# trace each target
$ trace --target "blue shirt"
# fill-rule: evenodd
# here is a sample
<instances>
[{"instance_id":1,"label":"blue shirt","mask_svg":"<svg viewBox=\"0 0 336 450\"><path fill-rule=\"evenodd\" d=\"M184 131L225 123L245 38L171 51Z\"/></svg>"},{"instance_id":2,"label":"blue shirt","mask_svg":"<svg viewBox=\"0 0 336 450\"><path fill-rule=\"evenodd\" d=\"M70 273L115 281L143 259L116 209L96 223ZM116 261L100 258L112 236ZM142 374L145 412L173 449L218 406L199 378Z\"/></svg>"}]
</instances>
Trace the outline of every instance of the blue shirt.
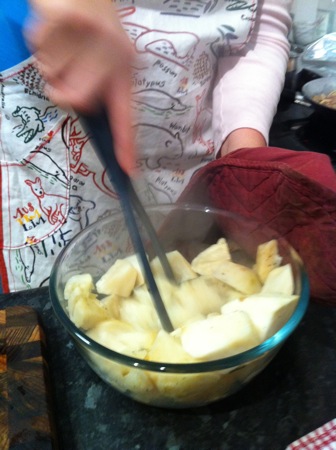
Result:
<instances>
[{"instance_id":1,"label":"blue shirt","mask_svg":"<svg viewBox=\"0 0 336 450\"><path fill-rule=\"evenodd\" d=\"M30 52L26 44L22 31L24 23L29 13L29 9L28 0L0 0L0 71L4 70L16 65L30 56Z\"/></svg>"}]
</instances>

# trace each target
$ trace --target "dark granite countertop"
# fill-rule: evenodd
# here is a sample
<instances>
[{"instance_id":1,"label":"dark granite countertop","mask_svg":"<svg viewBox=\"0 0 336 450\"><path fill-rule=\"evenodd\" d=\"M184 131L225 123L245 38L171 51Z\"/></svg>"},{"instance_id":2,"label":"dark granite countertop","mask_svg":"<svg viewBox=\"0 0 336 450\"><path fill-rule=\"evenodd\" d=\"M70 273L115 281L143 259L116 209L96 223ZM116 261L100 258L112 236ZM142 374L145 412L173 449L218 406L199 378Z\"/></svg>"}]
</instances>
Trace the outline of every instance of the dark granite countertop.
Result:
<instances>
[{"instance_id":1,"label":"dark granite countertop","mask_svg":"<svg viewBox=\"0 0 336 450\"><path fill-rule=\"evenodd\" d=\"M53 408L60 448L67 450L111 450L115 449L136 450L187 450L196 448L200 450L220 449L265 450L284 450L289 443L336 417L336 308L311 303L303 320L268 367L240 392L226 399L208 406L187 410L167 410L143 405L135 402L119 393L99 379L81 358L65 331L54 316L47 287L13 294L0 295L1 306L29 305L38 312L47 340L47 357L51 378L51 387L54 404Z\"/></svg>"}]
</instances>

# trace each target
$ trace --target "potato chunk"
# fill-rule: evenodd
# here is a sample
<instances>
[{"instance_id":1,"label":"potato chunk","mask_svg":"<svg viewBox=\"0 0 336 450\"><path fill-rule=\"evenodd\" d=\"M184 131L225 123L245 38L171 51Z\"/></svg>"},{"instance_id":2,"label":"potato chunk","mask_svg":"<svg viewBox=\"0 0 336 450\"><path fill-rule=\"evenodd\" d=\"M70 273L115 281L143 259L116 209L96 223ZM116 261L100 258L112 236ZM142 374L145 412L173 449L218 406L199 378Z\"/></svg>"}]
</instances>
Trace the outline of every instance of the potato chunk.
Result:
<instances>
[{"instance_id":1,"label":"potato chunk","mask_svg":"<svg viewBox=\"0 0 336 450\"><path fill-rule=\"evenodd\" d=\"M85 330L87 330L91 328L101 321L106 319L108 314L106 310L96 298L96 295L91 292L94 286L91 275L85 274L73 276L66 284L64 294L68 302L68 306L69 316L76 326Z\"/></svg>"},{"instance_id":2,"label":"potato chunk","mask_svg":"<svg viewBox=\"0 0 336 450\"><path fill-rule=\"evenodd\" d=\"M259 293L248 297L241 301L235 301L228 303L222 307L221 311L224 314L240 311L245 312L250 318L259 335L261 341L263 341L270 337L286 323L292 314L298 301L298 296L294 295L277 294L271 293Z\"/></svg>"},{"instance_id":3,"label":"potato chunk","mask_svg":"<svg viewBox=\"0 0 336 450\"><path fill-rule=\"evenodd\" d=\"M175 250L167 253L167 258L172 269L175 279L177 283L183 283L183 282L197 277L196 272L192 269L191 265L184 257L179 251ZM155 277L164 277L165 275L160 261L158 257L155 257L151 262L151 268Z\"/></svg>"},{"instance_id":4,"label":"potato chunk","mask_svg":"<svg viewBox=\"0 0 336 450\"><path fill-rule=\"evenodd\" d=\"M243 265L235 263L230 261L227 261L214 271L213 276L218 279L227 284L233 288L243 293L248 295L253 294L260 291L262 286L260 281L256 273L251 269Z\"/></svg>"},{"instance_id":5,"label":"potato chunk","mask_svg":"<svg viewBox=\"0 0 336 450\"><path fill-rule=\"evenodd\" d=\"M289 295L293 294L294 290L294 281L292 269L290 264L286 264L286 265L278 267L274 269L269 273L261 290L261 292L266 293L273 294L271 293L278 294L285 294Z\"/></svg>"},{"instance_id":6,"label":"potato chunk","mask_svg":"<svg viewBox=\"0 0 336 450\"><path fill-rule=\"evenodd\" d=\"M213 273L224 262L231 260L231 257L228 245L224 238L220 238L216 244L211 245L201 252L192 260L191 265L192 269L199 274L204 275L209 275Z\"/></svg>"},{"instance_id":7,"label":"potato chunk","mask_svg":"<svg viewBox=\"0 0 336 450\"><path fill-rule=\"evenodd\" d=\"M181 342L185 351L197 359L206 360L228 357L249 349L261 343L259 336L248 314L242 311L234 311L230 314L210 316L205 320L194 322L181 329Z\"/></svg>"},{"instance_id":8,"label":"potato chunk","mask_svg":"<svg viewBox=\"0 0 336 450\"><path fill-rule=\"evenodd\" d=\"M255 269L261 281L264 283L266 279L270 272L281 264L282 259L278 252L278 245L277 240L274 239L259 245L257 250L256 259Z\"/></svg>"},{"instance_id":9,"label":"potato chunk","mask_svg":"<svg viewBox=\"0 0 336 450\"><path fill-rule=\"evenodd\" d=\"M107 295L114 294L119 295L123 297L129 297L131 294L136 284L138 277L138 272L131 262L126 259L121 260L117 260L104 275L100 278L96 284L97 292L103 294Z\"/></svg>"},{"instance_id":10,"label":"potato chunk","mask_svg":"<svg viewBox=\"0 0 336 450\"><path fill-rule=\"evenodd\" d=\"M89 331L88 331L87 335L106 347L118 352L131 356L142 358L144 358L147 352L151 346L156 336L156 332L150 331L141 331L137 330L131 325L120 320L112 319L108 320L102 321Z\"/></svg>"}]
</instances>

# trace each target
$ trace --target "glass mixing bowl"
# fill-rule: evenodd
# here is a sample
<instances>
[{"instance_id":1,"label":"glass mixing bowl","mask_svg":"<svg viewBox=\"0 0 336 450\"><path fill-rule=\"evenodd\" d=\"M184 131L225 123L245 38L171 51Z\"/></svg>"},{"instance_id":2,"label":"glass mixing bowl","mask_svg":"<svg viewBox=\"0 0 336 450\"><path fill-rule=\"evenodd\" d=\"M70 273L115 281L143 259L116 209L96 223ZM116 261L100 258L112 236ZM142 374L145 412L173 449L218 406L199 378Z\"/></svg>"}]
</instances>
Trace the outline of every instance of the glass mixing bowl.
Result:
<instances>
[{"instance_id":1,"label":"glass mixing bowl","mask_svg":"<svg viewBox=\"0 0 336 450\"><path fill-rule=\"evenodd\" d=\"M221 237L225 237L231 246L233 258L238 262L255 261L257 245L276 238L283 263L290 263L294 278L294 292L299 298L293 313L283 326L262 343L241 353L215 360L187 363L158 362L134 357L111 350L89 337L85 331L79 328L70 320L67 302L64 295L65 285L71 276L87 273L92 275L94 281L98 280L118 258L122 258L134 253L122 213L118 212L91 225L75 237L59 256L53 268L50 280L50 295L55 314L75 343L79 352L91 367L103 380L122 393L142 403L169 408L181 408L201 406L224 398L239 390L267 366L300 322L307 308L309 296L309 282L301 259L288 242L273 231L231 213L210 207L190 205L161 205L147 208L148 214L166 251L178 249L189 259L193 256L191 252L198 248L213 244ZM150 242L147 242L148 255L151 256ZM139 226L146 242L145 231Z\"/></svg>"}]
</instances>

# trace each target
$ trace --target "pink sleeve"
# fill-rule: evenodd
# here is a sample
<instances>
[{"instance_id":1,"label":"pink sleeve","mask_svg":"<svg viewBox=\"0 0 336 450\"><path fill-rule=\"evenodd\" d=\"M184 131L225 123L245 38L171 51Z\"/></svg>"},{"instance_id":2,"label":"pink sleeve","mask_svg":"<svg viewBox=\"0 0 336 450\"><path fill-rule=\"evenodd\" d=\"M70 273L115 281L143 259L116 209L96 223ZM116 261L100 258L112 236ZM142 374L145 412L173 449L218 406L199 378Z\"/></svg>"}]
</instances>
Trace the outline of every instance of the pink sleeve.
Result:
<instances>
[{"instance_id":1,"label":"pink sleeve","mask_svg":"<svg viewBox=\"0 0 336 450\"><path fill-rule=\"evenodd\" d=\"M219 62L218 78L214 90L213 105L214 109L213 122L215 148L217 152L226 138L233 130L240 128L252 128L261 132L268 143L269 130L276 111L277 106L283 86L286 70L289 48L289 43L287 38L291 24L291 18L289 14L291 4L291 0L259 0L260 7L257 17L257 21L251 37L243 55L239 54L221 58Z\"/></svg>"}]
</instances>

